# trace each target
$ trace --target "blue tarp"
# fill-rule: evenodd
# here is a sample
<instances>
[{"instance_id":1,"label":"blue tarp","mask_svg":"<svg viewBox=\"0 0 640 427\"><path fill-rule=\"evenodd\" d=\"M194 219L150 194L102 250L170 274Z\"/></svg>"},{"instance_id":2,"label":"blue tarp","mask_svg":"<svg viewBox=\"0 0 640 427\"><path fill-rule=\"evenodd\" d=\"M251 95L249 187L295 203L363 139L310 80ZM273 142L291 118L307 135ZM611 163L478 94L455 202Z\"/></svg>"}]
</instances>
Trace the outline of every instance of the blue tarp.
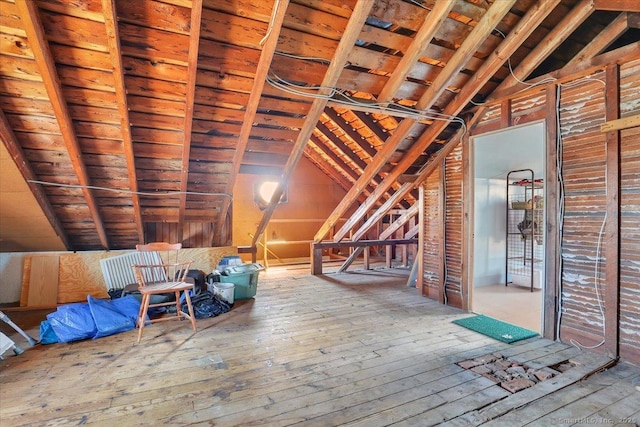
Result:
<instances>
[{"instance_id":1,"label":"blue tarp","mask_svg":"<svg viewBox=\"0 0 640 427\"><path fill-rule=\"evenodd\" d=\"M46 334L48 339L42 344L57 342L68 342L92 338L98 338L130 330L135 328L138 314L140 307L140 302L134 297L130 295L112 301L98 299L88 295L88 303L76 303L59 306L56 312L47 315L47 320L42 322L40 329L42 338ZM50 328L58 341L53 341L53 337L49 329Z\"/></svg>"}]
</instances>

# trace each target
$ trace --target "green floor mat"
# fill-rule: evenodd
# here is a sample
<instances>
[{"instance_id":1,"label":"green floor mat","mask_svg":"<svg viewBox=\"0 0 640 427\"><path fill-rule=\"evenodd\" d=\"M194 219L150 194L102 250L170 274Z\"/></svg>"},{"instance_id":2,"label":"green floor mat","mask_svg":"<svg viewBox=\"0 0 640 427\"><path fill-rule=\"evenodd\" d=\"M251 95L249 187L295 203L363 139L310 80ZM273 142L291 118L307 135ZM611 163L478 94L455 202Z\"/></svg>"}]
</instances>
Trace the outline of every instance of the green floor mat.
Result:
<instances>
[{"instance_id":1,"label":"green floor mat","mask_svg":"<svg viewBox=\"0 0 640 427\"><path fill-rule=\"evenodd\" d=\"M455 320L452 322L466 328L506 343L512 343L521 340L533 337L539 335L536 332L507 323L482 315L476 315L476 316Z\"/></svg>"}]
</instances>

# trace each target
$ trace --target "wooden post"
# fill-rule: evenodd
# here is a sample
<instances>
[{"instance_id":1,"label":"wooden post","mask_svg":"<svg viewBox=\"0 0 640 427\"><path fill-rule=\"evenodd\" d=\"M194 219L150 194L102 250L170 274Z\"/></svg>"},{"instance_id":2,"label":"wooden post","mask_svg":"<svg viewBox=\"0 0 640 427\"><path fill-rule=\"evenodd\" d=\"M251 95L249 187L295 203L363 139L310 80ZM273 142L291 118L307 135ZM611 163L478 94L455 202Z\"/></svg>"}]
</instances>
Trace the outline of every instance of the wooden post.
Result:
<instances>
[{"instance_id":1,"label":"wooden post","mask_svg":"<svg viewBox=\"0 0 640 427\"><path fill-rule=\"evenodd\" d=\"M263 235L263 252L264 266L268 268L268 248L267 235L266 230L265 233Z\"/></svg>"},{"instance_id":2,"label":"wooden post","mask_svg":"<svg viewBox=\"0 0 640 427\"><path fill-rule=\"evenodd\" d=\"M370 247L365 247L364 250L363 254L364 268L365 270L369 270L370 268Z\"/></svg>"},{"instance_id":3,"label":"wooden post","mask_svg":"<svg viewBox=\"0 0 640 427\"><path fill-rule=\"evenodd\" d=\"M416 280L416 288L421 295L425 295L424 290L424 256L425 234L425 218L424 205L425 201L424 188L424 183L418 187L419 191L418 206L418 218L419 224L418 241L418 245L416 257L419 258L417 275Z\"/></svg>"},{"instance_id":4,"label":"wooden post","mask_svg":"<svg viewBox=\"0 0 640 427\"><path fill-rule=\"evenodd\" d=\"M387 268L391 268L392 264L392 246L390 245L386 245L385 248L385 256L386 266Z\"/></svg>"},{"instance_id":5,"label":"wooden post","mask_svg":"<svg viewBox=\"0 0 640 427\"><path fill-rule=\"evenodd\" d=\"M619 308L620 286L620 152L620 130L613 130L606 133L606 201L607 199L605 233L603 243L606 262L605 267L605 310L604 327L605 349L613 359L619 356ZM606 85L605 94L606 122L620 118L620 109L619 69L617 63L606 67Z\"/></svg>"},{"instance_id":6,"label":"wooden post","mask_svg":"<svg viewBox=\"0 0 640 427\"><path fill-rule=\"evenodd\" d=\"M461 308L465 311L469 311L471 307L471 295L469 275L472 271L472 261L473 247L473 241L470 230L470 212L474 203L471 181L473 178L470 172L471 154L469 134L467 132L463 137L461 142L462 146L462 192L463 196L462 215L462 238L461 259L462 263L461 270Z\"/></svg>"},{"instance_id":7,"label":"wooden post","mask_svg":"<svg viewBox=\"0 0 640 427\"><path fill-rule=\"evenodd\" d=\"M557 159L557 126L558 114L556 104L557 100L556 85L546 88L546 171L545 175L546 191L544 202L546 219L544 232L545 250L545 272L543 318L543 337L550 339L557 339L556 331L557 313L560 284L558 278L559 272L558 257L560 249L558 238L558 229L559 225L557 221L558 209L558 199L559 185L556 165Z\"/></svg>"},{"instance_id":8,"label":"wooden post","mask_svg":"<svg viewBox=\"0 0 640 427\"><path fill-rule=\"evenodd\" d=\"M311 265L311 275L322 275L322 248L316 248L316 244L314 242L310 243Z\"/></svg>"}]
</instances>

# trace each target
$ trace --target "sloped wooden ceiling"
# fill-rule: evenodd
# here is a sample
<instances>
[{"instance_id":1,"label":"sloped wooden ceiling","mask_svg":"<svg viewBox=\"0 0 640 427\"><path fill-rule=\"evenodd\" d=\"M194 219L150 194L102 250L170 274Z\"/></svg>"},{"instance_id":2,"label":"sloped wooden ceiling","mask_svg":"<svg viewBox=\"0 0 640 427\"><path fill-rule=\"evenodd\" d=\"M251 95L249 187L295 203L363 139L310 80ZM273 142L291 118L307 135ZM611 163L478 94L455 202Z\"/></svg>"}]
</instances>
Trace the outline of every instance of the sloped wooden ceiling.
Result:
<instances>
[{"instance_id":1,"label":"sloped wooden ceiling","mask_svg":"<svg viewBox=\"0 0 640 427\"><path fill-rule=\"evenodd\" d=\"M228 222L233 187L238 173L267 173L281 176L281 191L302 154L349 192L315 236L320 241L352 205L359 207L334 238L339 241L351 231L356 240L389 209L416 205L415 185L431 171L430 165L461 137L474 102L486 101L495 89L508 90L520 80L561 67L578 55L595 55L618 43L637 43L637 2L592 0L275 0L139 0L0 0L0 136L55 231L69 250L130 248L145 240L145 227L157 223L199 223L211 227L211 245L228 243ZM258 240L276 205L268 207L255 235Z\"/></svg>"}]
</instances>

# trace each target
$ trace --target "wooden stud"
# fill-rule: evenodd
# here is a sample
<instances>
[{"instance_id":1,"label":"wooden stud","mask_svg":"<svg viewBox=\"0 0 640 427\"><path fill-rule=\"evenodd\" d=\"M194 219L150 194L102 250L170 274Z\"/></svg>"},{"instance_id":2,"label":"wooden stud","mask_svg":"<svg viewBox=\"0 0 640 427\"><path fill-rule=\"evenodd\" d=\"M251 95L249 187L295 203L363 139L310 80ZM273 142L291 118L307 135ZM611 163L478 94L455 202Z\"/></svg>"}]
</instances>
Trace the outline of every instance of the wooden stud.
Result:
<instances>
[{"instance_id":1,"label":"wooden stud","mask_svg":"<svg viewBox=\"0 0 640 427\"><path fill-rule=\"evenodd\" d=\"M604 321L605 337L605 348L611 358L617 358L619 354L619 339L620 289L620 166L621 159L620 130L612 130L606 133L606 196L607 200L605 234L603 241L604 247L604 254L606 262L604 274L605 292L605 317ZM614 64L606 68L606 92L605 97L606 121L615 120L620 116L620 78L618 65Z\"/></svg>"},{"instance_id":2,"label":"wooden stud","mask_svg":"<svg viewBox=\"0 0 640 427\"><path fill-rule=\"evenodd\" d=\"M501 104L500 124L501 128L506 128L511 126L512 122L511 99L505 99Z\"/></svg>"},{"instance_id":3,"label":"wooden stud","mask_svg":"<svg viewBox=\"0 0 640 427\"><path fill-rule=\"evenodd\" d=\"M471 308L470 275L473 271L472 246L473 242L471 230L470 218L474 203L473 186L471 185L473 177L470 172L471 158L471 150L469 132L462 137L462 195L463 199L462 214L462 237L461 260L462 264L461 269L461 281L460 285L461 291L461 309L468 312Z\"/></svg>"},{"instance_id":4,"label":"wooden stud","mask_svg":"<svg viewBox=\"0 0 640 427\"><path fill-rule=\"evenodd\" d=\"M545 232L545 277L543 311L543 336L550 339L556 339L556 328L559 291L560 285L558 279L559 273L558 256L560 249L558 237L558 195L559 191L558 172L556 167L557 157L557 127L558 113L556 104L557 100L556 86L549 86L546 90L546 120L545 124L546 132L546 171L545 175L546 191L544 201L546 213Z\"/></svg>"}]
</instances>

